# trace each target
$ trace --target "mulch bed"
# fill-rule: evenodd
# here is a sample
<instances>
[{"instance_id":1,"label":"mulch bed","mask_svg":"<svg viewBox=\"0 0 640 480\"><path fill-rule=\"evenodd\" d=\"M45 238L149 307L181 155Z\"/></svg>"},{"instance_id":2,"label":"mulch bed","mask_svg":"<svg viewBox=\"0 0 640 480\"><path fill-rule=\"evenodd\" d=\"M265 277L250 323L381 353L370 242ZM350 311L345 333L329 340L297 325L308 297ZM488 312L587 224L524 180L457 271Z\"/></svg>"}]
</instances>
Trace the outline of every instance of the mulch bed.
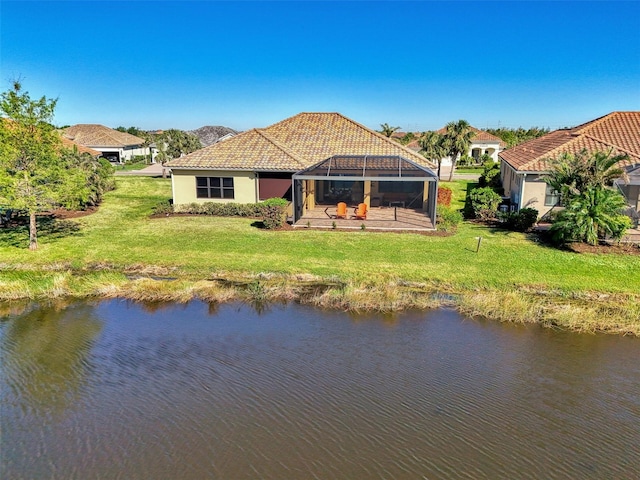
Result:
<instances>
[{"instance_id":1,"label":"mulch bed","mask_svg":"<svg viewBox=\"0 0 640 480\"><path fill-rule=\"evenodd\" d=\"M608 254L617 254L640 255L640 245L624 243L616 244L607 244L605 243L597 245L591 245L583 243L572 243L566 247L571 251L577 253Z\"/></svg>"},{"instance_id":2,"label":"mulch bed","mask_svg":"<svg viewBox=\"0 0 640 480\"><path fill-rule=\"evenodd\" d=\"M58 209L43 213L42 216L51 216L58 219L66 219L77 218L86 216L90 215L94 213L98 210L98 207L94 206L93 207L89 207L85 210L81 211L75 211L63 209Z\"/></svg>"}]
</instances>

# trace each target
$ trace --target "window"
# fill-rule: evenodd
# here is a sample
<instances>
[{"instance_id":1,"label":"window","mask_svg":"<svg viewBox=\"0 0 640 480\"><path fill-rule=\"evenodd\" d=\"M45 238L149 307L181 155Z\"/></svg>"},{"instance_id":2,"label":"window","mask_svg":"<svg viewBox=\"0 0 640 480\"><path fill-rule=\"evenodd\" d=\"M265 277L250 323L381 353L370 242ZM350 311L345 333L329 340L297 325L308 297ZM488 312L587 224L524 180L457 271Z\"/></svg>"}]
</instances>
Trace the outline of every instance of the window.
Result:
<instances>
[{"instance_id":1,"label":"window","mask_svg":"<svg viewBox=\"0 0 640 480\"><path fill-rule=\"evenodd\" d=\"M234 199L234 183L232 177L196 177L196 184L197 198L209 198Z\"/></svg>"},{"instance_id":2,"label":"window","mask_svg":"<svg viewBox=\"0 0 640 480\"><path fill-rule=\"evenodd\" d=\"M560 196L559 192L549 185L546 185L545 197L545 201L544 206L554 206L560 204Z\"/></svg>"}]
</instances>

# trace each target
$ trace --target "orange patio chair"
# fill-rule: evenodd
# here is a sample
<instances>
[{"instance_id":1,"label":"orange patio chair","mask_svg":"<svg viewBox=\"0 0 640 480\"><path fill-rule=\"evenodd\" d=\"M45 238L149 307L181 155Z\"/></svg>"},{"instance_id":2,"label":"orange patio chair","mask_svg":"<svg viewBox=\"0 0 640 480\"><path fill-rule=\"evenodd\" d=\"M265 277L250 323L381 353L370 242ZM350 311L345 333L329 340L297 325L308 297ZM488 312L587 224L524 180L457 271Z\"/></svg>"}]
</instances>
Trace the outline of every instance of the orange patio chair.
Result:
<instances>
[{"instance_id":1,"label":"orange patio chair","mask_svg":"<svg viewBox=\"0 0 640 480\"><path fill-rule=\"evenodd\" d=\"M360 203L357 208L354 209L354 215L355 219L367 220L366 219L366 218L368 210L367 205L364 203Z\"/></svg>"},{"instance_id":2,"label":"orange patio chair","mask_svg":"<svg viewBox=\"0 0 640 480\"><path fill-rule=\"evenodd\" d=\"M339 202L337 205L335 217L336 219L341 218L346 219L347 217L347 204L344 202Z\"/></svg>"}]
</instances>

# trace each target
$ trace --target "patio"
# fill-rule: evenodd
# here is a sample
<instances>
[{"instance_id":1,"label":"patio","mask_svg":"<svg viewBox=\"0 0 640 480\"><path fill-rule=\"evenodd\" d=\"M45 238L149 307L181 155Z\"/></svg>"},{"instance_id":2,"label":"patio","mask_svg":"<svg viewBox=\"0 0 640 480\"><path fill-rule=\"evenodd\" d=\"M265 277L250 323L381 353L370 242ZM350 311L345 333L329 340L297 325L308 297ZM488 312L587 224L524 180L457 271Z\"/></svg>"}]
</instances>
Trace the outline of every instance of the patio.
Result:
<instances>
[{"instance_id":1,"label":"patio","mask_svg":"<svg viewBox=\"0 0 640 480\"><path fill-rule=\"evenodd\" d=\"M334 228L334 222L336 229L362 229L363 224L366 230L409 231L433 231L435 228L430 218L420 209L415 209L396 207L373 207L369 209L366 220L358 220L352 217L355 206L351 205L347 210L347 219L339 219L329 218L327 214L335 214L336 207L317 206L311 210L306 210L300 219L293 224L293 228L309 228L330 229Z\"/></svg>"},{"instance_id":2,"label":"patio","mask_svg":"<svg viewBox=\"0 0 640 480\"><path fill-rule=\"evenodd\" d=\"M362 229L395 230L434 230L437 193L437 177L434 172L401 156L342 155L329 158L293 175L293 207L294 227ZM336 207L341 201L349 205L347 218L332 218L336 212ZM368 209L366 220L354 218L354 208L360 204Z\"/></svg>"}]
</instances>

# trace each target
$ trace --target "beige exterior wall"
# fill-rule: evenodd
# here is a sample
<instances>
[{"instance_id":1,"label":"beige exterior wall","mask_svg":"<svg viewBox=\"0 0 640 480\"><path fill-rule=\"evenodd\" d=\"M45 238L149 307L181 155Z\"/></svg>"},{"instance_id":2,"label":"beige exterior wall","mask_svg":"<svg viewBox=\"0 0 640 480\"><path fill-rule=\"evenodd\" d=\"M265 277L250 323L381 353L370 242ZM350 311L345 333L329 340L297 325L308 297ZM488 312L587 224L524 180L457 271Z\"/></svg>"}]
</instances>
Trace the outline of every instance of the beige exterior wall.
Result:
<instances>
[{"instance_id":1,"label":"beige exterior wall","mask_svg":"<svg viewBox=\"0 0 640 480\"><path fill-rule=\"evenodd\" d=\"M532 208L538 210L538 216L541 217L554 207L550 205L545 205L546 185L539 174L523 173L518 173L508 164L504 161L501 161L501 178L504 191L504 195L509 197L512 204L519 208Z\"/></svg>"},{"instance_id":2,"label":"beige exterior wall","mask_svg":"<svg viewBox=\"0 0 640 480\"><path fill-rule=\"evenodd\" d=\"M532 208L538 210L538 217L542 216L552 209L553 205L545 206L544 201L545 203L546 188L547 184L537 175L528 174L525 178L524 187L524 191L521 208Z\"/></svg>"},{"instance_id":3,"label":"beige exterior wall","mask_svg":"<svg viewBox=\"0 0 640 480\"><path fill-rule=\"evenodd\" d=\"M173 200L175 205L194 203L215 202L228 203L232 202L237 203L257 203L257 180L252 172L224 171L200 170L172 170L172 177ZM234 177L234 199L223 199L201 198L196 198L196 177Z\"/></svg>"},{"instance_id":4,"label":"beige exterior wall","mask_svg":"<svg viewBox=\"0 0 640 480\"><path fill-rule=\"evenodd\" d=\"M505 196L510 198L511 202L517 205L520 199L520 184L521 178L519 178L514 169L505 161L500 161L501 178Z\"/></svg>"}]
</instances>

